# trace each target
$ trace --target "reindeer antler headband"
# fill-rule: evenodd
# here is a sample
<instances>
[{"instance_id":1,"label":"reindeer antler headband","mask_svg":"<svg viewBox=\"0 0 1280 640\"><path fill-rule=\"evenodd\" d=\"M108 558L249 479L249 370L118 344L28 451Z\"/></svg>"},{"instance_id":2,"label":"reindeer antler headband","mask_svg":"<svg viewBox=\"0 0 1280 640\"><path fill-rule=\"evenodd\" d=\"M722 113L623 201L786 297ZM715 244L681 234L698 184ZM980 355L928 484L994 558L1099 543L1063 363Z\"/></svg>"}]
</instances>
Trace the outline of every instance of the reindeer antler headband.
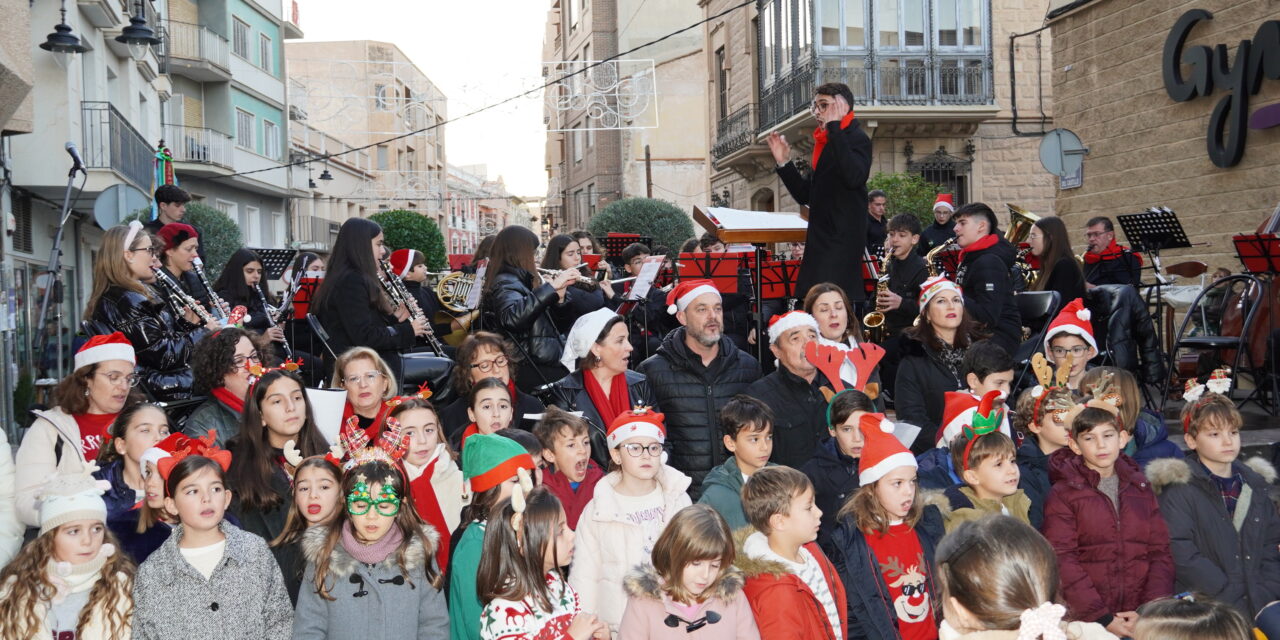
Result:
<instances>
[{"instance_id":1,"label":"reindeer antler headband","mask_svg":"<svg viewBox=\"0 0 1280 640\"><path fill-rule=\"evenodd\" d=\"M524 468L517 469L518 485L514 487L511 496L513 515L510 522L515 534L518 544L522 549L523 545L522 527L524 516L527 506L526 497L534 488L528 470Z\"/></svg>"}]
</instances>

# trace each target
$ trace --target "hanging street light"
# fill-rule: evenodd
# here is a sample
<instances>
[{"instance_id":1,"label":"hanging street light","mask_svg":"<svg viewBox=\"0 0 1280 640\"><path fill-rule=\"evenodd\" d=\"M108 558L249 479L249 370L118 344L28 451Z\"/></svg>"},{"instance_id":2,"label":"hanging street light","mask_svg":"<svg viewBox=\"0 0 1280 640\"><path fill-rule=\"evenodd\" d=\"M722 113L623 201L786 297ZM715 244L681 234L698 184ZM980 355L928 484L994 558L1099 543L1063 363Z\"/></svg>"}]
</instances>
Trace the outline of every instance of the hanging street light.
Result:
<instances>
[{"instance_id":1,"label":"hanging street light","mask_svg":"<svg viewBox=\"0 0 1280 640\"><path fill-rule=\"evenodd\" d=\"M72 29L66 22L65 0L63 0L61 11L61 22L54 27L54 32L48 35L45 42L38 44L39 48L55 53L54 59L58 66L64 70L68 69L73 55L83 53L91 49L81 42L79 38L73 34Z\"/></svg>"},{"instance_id":2,"label":"hanging street light","mask_svg":"<svg viewBox=\"0 0 1280 640\"><path fill-rule=\"evenodd\" d=\"M124 28L121 34L115 38L115 41L128 45L131 57L136 61L141 61L146 55L150 47L159 45L161 41L156 36L154 31L147 23L144 15L144 8L141 0L136 3L136 8L130 19L130 25Z\"/></svg>"}]
</instances>

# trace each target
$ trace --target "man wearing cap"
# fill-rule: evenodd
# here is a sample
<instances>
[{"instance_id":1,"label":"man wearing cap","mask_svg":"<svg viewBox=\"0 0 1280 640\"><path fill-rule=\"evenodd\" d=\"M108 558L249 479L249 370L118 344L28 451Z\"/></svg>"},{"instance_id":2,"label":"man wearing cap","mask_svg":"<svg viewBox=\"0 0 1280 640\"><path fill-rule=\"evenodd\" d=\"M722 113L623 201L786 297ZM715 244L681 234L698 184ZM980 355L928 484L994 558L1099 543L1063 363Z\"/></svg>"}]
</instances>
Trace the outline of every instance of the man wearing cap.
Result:
<instances>
[{"instance_id":1,"label":"man wearing cap","mask_svg":"<svg viewBox=\"0 0 1280 640\"><path fill-rule=\"evenodd\" d=\"M1011 273L1016 261L1017 250L999 234L997 219L993 210L985 204L979 202L964 205L955 212L955 229L957 242L962 250L955 281L962 289L966 311L992 335L990 339L1018 358L1022 333L1021 319L1014 295Z\"/></svg>"},{"instance_id":2,"label":"man wearing cap","mask_svg":"<svg viewBox=\"0 0 1280 640\"><path fill-rule=\"evenodd\" d=\"M684 280L667 295L668 310L683 325L667 335L655 354L641 363L637 369L648 378L658 405L666 416L667 440L671 445L670 464L694 479L690 494L696 499L701 492L701 482L708 472L728 458L719 434L718 412L735 394L744 392L749 384L760 378L760 366L754 357L736 347L731 339L723 335L723 309L721 295L708 280Z\"/></svg>"},{"instance_id":3,"label":"man wearing cap","mask_svg":"<svg viewBox=\"0 0 1280 640\"><path fill-rule=\"evenodd\" d=\"M954 229L955 223L952 219L955 209L952 193L938 194L933 207L934 222L924 229L921 233L921 240L917 247L921 255L925 255L931 250L945 243L956 236Z\"/></svg>"},{"instance_id":4,"label":"man wearing cap","mask_svg":"<svg viewBox=\"0 0 1280 640\"><path fill-rule=\"evenodd\" d=\"M853 96L848 86L840 83L827 83L816 88L812 110L820 126L815 130L811 174L805 178L791 160L791 147L778 131L771 132L766 140L777 165L777 173L796 202L809 208L805 252L797 282L796 297L802 300L810 287L821 282L832 282L841 287L854 305L860 306L865 299L862 277L861 262L867 239L868 205L866 185L871 161L872 143L852 111Z\"/></svg>"},{"instance_id":5,"label":"man wearing cap","mask_svg":"<svg viewBox=\"0 0 1280 640\"><path fill-rule=\"evenodd\" d=\"M748 387L745 393L764 402L774 413L773 436L774 444L770 461L798 469L809 460L817 446L827 435L825 416L827 403L820 389L829 382L805 356L805 345L818 339L819 327L815 317L801 311L792 311L773 318L769 326L770 348L779 365L776 370Z\"/></svg>"}]
</instances>

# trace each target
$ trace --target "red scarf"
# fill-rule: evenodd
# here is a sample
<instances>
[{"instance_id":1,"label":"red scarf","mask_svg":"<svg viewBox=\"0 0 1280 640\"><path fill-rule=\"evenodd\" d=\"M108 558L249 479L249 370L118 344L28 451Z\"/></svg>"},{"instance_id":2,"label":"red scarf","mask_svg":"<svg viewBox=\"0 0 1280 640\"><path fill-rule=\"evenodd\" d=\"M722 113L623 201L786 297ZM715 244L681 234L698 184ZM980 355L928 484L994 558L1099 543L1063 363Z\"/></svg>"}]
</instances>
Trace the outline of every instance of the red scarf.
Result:
<instances>
[{"instance_id":1,"label":"red scarf","mask_svg":"<svg viewBox=\"0 0 1280 640\"><path fill-rule=\"evenodd\" d=\"M391 408L384 402L379 406L379 410L371 425L365 429L370 441L376 441L378 436L383 422ZM355 416L360 420L368 419L355 413L353 405L349 401L345 403L341 424L345 424L348 418Z\"/></svg>"},{"instance_id":2,"label":"red scarf","mask_svg":"<svg viewBox=\"0 0 1280 640\"><path fill-rule=\"evenodd\" d=\"M959 260L963 262L967 254L987 249L997 244L1000 239L999 235L992 233L962 249Z\"/></svg>"},{"instance_id":3,"label":"red scarf","mask_svg":"<svg viewBox=\"0 0 1280 640\"><path fill-rule=\"evenodd\" d=\"M243 397L239 397L231 392L225 387L217 387L212 390L212 395L220 402L229 409L238 415L243 415L245 402Z\"/></svg>"},{"instance_id":4,"label":"red scarf","mask_svg":"<svg viewBox=\"0 0 1280 640\"><path fill-rule=\"evenodd\" d=\"M605 397L603 389L594 375L589 369L583 372L584 386L592 403L601 417L603 425L610 425L618 415L629 410L630 406L629 390L626 381L625 373L615 375L612 380L609 396Z\"/></svg>"},{"instance_id":5,"label":"red scarf","mask_svg":"<svg viewBox=\"0 0 1280 640\"><path fill-rule=\"evenodd\" d=\"M431 481L435 466L439 460L438 456L428 463L417 478L410 482L410 492L416 511L423 521L434 527L439 535L440 542L437 546L436 559L439 567L448 567L447 561L451 534L448 528Z\"/></svg>"},{"instance_id":6,"label":"red scarf","mask_svg":"<svg viewBox=\"0 0 1280 640\"><path fill-rule=\"evenodd\" d=\"M1094 264L1105 261L1115 260L1122 257L1126 249L1118 244L1113 238L1108 246L1102 252L1097 254L1090 252L1086 252L1083 257L1084 264ZM1141 267L1143 260L1140 253L1132 252Z\"/></svg>"},{"instance_id":7,"label":"red scarf","mask_svg":"<svg viewBox=\"0 0 1280 640\"><path fill-rule=\"evenodd\" d=\"M514 413L517 404L518 392L515 384L514 379L508 379L507 385ZM513 415L513 425L521 417L517 415Z\"/></svg>"},{"instance_id":8,"label":"red scarf","mask_svg":"<svg viewBox=\"0 0 1280 640\"><path fill-rule=\"evenodd\" d=\"M815 129L814 136L815 141L812 159L812 167L816 169L820 157L828 139L828 132L825 126L820 126ZM854 113L852 110L841 119L840 128L845 129L851 124L854 118Z\"/></svg>"}]
</instances>

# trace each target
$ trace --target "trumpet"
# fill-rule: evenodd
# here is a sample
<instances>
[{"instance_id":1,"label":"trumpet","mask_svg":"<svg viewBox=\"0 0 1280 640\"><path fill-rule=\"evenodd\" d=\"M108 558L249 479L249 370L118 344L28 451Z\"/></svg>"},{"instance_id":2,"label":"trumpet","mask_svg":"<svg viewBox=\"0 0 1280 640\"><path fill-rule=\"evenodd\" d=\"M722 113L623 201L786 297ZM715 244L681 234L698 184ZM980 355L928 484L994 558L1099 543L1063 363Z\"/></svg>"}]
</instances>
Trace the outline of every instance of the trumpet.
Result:
<instances>
[{"instance_id":1,"label":"trumpet","mask_svg":"<svg viewBox=\"0 0 1280 640\"><path fill-rule=\"evenodd\" d=\"M160 268L153 268L156 278L156 283L161 290L162 288L172 304L177 310L186 309L196 314L202 324L207 324L216 320L201 304L182 289L181 285L174 280Z\"/></svg>"}]
</instances>

